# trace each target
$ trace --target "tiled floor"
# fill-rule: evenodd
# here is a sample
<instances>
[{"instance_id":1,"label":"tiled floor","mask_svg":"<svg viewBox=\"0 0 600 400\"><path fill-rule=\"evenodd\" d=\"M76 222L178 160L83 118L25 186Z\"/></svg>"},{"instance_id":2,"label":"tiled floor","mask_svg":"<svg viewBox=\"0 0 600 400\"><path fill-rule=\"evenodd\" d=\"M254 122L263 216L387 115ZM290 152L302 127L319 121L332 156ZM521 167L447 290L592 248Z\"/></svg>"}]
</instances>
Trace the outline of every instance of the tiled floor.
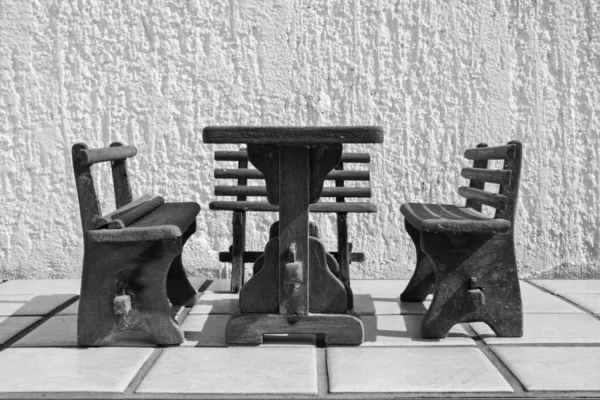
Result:
<instances>
[{"instance_id":1,"label":"tiled floor","mask_svg":"<svg viewBox=\"0 0 600 400\"><path fill-rule=\"evenodd\" d=\"M237 295L228 293L229 282L222 280L211 282L194 281L194 285L206 289L193 308L172 307L172 311L185 333L185 343L174 347L155 347L144 334L118 335L110 343L120 347L76 348L76 339L79 281L45 281L11 281L0 284L0 398L60 398L65 396L89 398L137 398L220 397L369 398L412 397L426 398L459 397L600 398L600 281L542 281L522 282L525 330L522 338L497 338L487 325L480 323L461 324L453 327L448 337L440 340L420 339L420 323L430 303L402 303L398 297L408 282L403 280L374 281L356 280L352 284L355 295L355 311L362 319L365 329L365 342L359 347L325 347L311 335L267 335L261 346L227 346L224 336L226 325L232 313L238 312Z\"/></svg>"}]
</instances>

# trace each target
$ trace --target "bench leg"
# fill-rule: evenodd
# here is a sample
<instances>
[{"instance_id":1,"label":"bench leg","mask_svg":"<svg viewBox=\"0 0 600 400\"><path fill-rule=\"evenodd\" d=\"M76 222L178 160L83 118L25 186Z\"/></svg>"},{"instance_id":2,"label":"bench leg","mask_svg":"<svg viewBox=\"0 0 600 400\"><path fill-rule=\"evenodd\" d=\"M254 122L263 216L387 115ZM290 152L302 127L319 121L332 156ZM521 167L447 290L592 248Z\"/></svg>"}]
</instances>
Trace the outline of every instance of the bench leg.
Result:
<instances>
[{"instance_id":1,"label":"bench leg","mask_svg":"<svg viewBox=\"0 0 600 400\"><path fill-rule=\"evenodd\" d=\"M523 332L522 305L512 233L490 235L438 234L421 232L421 247L432 261L436 278L432 302L422 322L421 333L423 338L445 338L452 326L459 323L480 321L487 323L497 336L508 337L521 337Z\"/></svg>"},{"instance_id":2,"label":"bench leg","mask_svg":"<svg viewBox=\"0 0 600 400\"><path fill-rule=\"evenodd\" d=\"M83 268L81 292L79 303L77 336L79 346L101 346L109 336L115 333L127 331L140 331L149 334L156 344L173 345L182 343L184 338L183 332L171 314L167 299L166 286L167 271L173 260L181 253L182 245L181 239L164 241L141 242L86 243Z\"/></svg>"},{"instance_id":3,"label":"bench leg","mask_svg":"<svg viewBox=\"0 0 600 400\"><path fill-rule=\"evenodd\" d=\"M174 259L168 271L167 278L167 295L170 301L174 305L183 305L187 307L191 307L195 304L197 292L190 282L182 262L182 256L180 252ZM182 237L182 248L190 237L196 230L196 223L194 222Z\"/></svg>"},{"instance_id":4,"label":"bench leg","mask_svg":"<svg viewBox=\"0 0 600 400\"><path fill-rule=\"evenodd\" d=\"M347 307L349 310L353 309L353 293L350 284L350 260L351 246L348 242L348 236L347 213L337 213L336 217L337 227L338 261L339 265L339 277L345 287L347 294Z\"/></svg>"},{"instance_id":5,"label":"bench leg","mask_svg":"<svg viewBox=\"0 0 600 400\"><path fill-rule=\"evenodd\" d=\"M421 239L420 232L413 226L409 222L405 220L405 229L411 238L415 246L416 252L416 265L415 270L407 286L401 295L399 300L406 302L423 302L430 293L432 293L435 281L435 273L432 264L430 260L421 248Z\"/></svg>"},{"instance_id":6,"label":"bench leg","mask_svg":"<svg viewBox=\"0 0 600 400\"><path fill-rule=\"evenodd\" d=\"M232 222L233 233L232 257L231 293L235 293L239 292L244 283L244 271L245 267L243 259L245 248L246 212L234 212Z\"/></svg>"}]
</instances>

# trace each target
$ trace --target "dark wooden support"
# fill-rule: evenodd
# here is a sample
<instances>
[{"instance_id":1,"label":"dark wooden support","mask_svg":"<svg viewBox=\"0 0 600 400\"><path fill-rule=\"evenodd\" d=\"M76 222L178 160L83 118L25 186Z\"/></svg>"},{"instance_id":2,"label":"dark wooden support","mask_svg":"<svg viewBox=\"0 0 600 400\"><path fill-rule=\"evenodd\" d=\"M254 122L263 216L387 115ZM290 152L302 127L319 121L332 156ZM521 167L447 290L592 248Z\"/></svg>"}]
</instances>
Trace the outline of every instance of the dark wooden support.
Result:
<instances>
[{"instance_id":1,"label":"dark wooden support","mask_svg":"<svg viewBox=\"0 0 600 400\"><path fill-rule=\"evenodd\" d=\"M336 259L339 264L340 272L340 279L345 287L347 295L347 307L349 310L353 309L353 293L350 284L350 265L351 259L350 255L351 251L350 247L351 245L348 241L348 228L347 217L348 213L341 212L336 213L337 239L338 255ZM337 180L334 185L338 188L344 187L344 180ZM336 171L343 171L344 164L341 160L336 167ZM337 197L335 202L342 203L346 202L344 197Z\"/></svg>"},{"instance_id":2,"label":"dark wooden support","mask_svg":"<svg viewBox=\"0 0 600 400\"><path fill-rule=\"evenodd\" d=\"M452 326L459 323L480 321L488 324L498 337L519 337L523 335L522 305L512 233L496 235L462 234L446 234L421 232L421 247L432 262L436 277L432 303L425 314L421 327L421 336L425 338L445 338Z\"/></svg>"},{"instance_id":3,"label":"dark wooden support","mask_svg":"<svg viewBox=\"0 0 600 400\"><path fill-rule=\"evenodd\" d=\"M136 200L132 199L125 158L134 156L137 151L134 146L123 146L119 143L113 143L110 148L89 149L82 142L72 147L73 164L81 217L84 243L84 258L78 316L78 345L83 346L100 346L110 342L110 337L116 333L126 331L139 331L147 333L157 344L171 345L183 342L183 333L171 315L169 304L192 306L195 302L196 292L189 282L181 261L182 247L196 229L195 219L201 208L195 203L166 203L162 197L143 196ZM111 161L117 210L102 216L90 168L92 164Z\"/></svg>"},{"instance_id":4,"label":"dark wooden support","mask_svg":"<svg viewBox=\"0 0 600 400\"><path fill-rule=\"evenodd\" d=\"M233 239L231 253L232 251L232 266L231 289L231 293L238 293L241 289L244 283L244 275L245 271L244 264L245 242L246 220L246 211L237 211L233 213L232 220ZM247 170L248 164L248 160L238 160L238 170ZM247 178L240 177L237 182L238 185L243 186L247 186ZM246 201L246 196L242 195L238 195L237 201Z\"/></svg>"},{"instance_id":5,"label":"dark wooden support","mask_svg":"<svg viewBox=\"0 0 600 400\"><path fill-rule=\"evenodd\" d=\"M279 313L287 315L308 315L308 288L309 274L308 240L310 175L310 151L307 147L285 145L280 147L279 165L280 177L279 201L288 206L280 208L279 247ZM297 268L298 279L291 279L294 272L291 268Z\"/></svg>"},{"instance_id":6,"label":"dark wooden support","mask_svg":"<svg viewBox=\"0 0 600 400\"><path fill-rule=\"evenodd\" d=\"M467 199L466 202L465 207L473 208L473 209L481 213L482 209L482 204L478 202L473 199ZM482 169L488 169L488 160L484 159L477 159L473 161L473 168ZM485 186L485 182L474 179L471 179L470 182L469 187L476 189L483 190ZM481 143L477 145L477 149L486 148L489 146L485 143Z\"/></svg>"},{"instance_id":7,"label":"dark wooden support","mask_svg":"<svg viewBox=\"0 0 600 400\"><path fill-rule=\"evenodd\" d=\"M431 261L423 251L421 247L421 237L420 232L407 221L405 220L404 224L406 231L414 243L416 252L416 265L415 270L409 282L403 292L400 296L400 300L404 302L423 302L430 293L432 293L436 277Z\"/></svg>"},{"instance_id":8,"label":"dark wooden support","mask_svg":"<svg viewBox=\"0 0 600 400\"><path fill-rule=\"evenodd\" d=\"M330 203L336 206L316 204L323 193L323 184L342 157L342 143L379 143L383 140L381 129L372 127L346 128L300 128L206 127L203 133L205 143L248 143L248 160L265 176L267 203L240 201L230 203L220 202L210 203L214 210L234 207L234 211L279 211L279 224L272 227L264 254L257 258L254 267L255 274L242 288L240 295L240 313L231 317L226 328L227 343L259 344L264 333L305 333L324 334L328 344L360 344L364 338L362 323L358 318L347 314L348 302L346 289L340 278L340 269L335 259L318 239L318 228L309 224L309 213L319 207L336 212L348 212L356 204ZM224 159L241 159L241 155L230 153L218 155ZM370 212L368 205L360 205L358 209ZM350 249L346 245L345 257L348 261Z\"/></svg>"},{"instance_id":9,"label":"dark wooden support","mask_svg":"<svg viewBox=\"0 0 600 400\"><path fill-rule=\"evenodd\" d=\"M167 300L166 287L167 270L172 261L181 251L181 240L153 241L143 241L125 244L119 241L113 242L96 242L87 240L85 244L85 252L81 291L78 314L78 346L101 346L114 333L131 330L147 332L157 344L169 345L183 343L183 333L171 315ZM131 303L131 310L124 314L115 313L113 303L116 296L128 296Z\"/></svg>"}]
</instances>

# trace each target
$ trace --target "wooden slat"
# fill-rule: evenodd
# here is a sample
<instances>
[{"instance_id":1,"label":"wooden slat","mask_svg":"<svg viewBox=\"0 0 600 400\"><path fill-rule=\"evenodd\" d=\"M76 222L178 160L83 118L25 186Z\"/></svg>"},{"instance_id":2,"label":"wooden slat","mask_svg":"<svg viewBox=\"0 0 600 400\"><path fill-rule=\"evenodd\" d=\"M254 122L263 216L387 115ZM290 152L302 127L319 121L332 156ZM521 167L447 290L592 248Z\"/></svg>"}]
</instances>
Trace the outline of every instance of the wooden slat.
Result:
<instances>
[{"instance_id":1,"label":"wooden slat","mask_svg":"<svg viewBox=\"0 0 600 400\"><path fill-rule=\"evenodd\" d=\"M215 195L220 196L266 196L267 194L266 186L215 186ZM371 187L323 187L322 197L347 197L366 198L371 197Z\"/></svg>"},{"instance_id":2,"label":"wooden slat","mask_svg":"<svg viewBox=\"0 0 600 400\"><path fill-rule=\"evenodd\" d=\"M486 168L464 168L461 170L461 174L464 178L477 180L481 182L485 182L505 185L510 183L511 175L511 170L484 169Z\"/></svg>"},{"instance_id":3,"label":"wooden slat","mask_svg":"<svg viewBox=\"0 0 600 400\"><path fill-rule=\"evenodd\" d=\"M217 161L240 161L249 159L246 151L214 151L214 159ZM342 155L341 162L350 163L370 163L370 155L367 153L343 153Z\"/></svg>"},{"instance_id":4,"label":"wooden slat","mask_svg":"<svg viewBox=\"0 0 600 400\"><path fill-rule=\"evenodd\" d=\"M203 128L203 143L230 143L251 144L304 145L342 143L383 143L383 128L376 126L338 126L316 127L300 127L288 126L284 127L264 126L208 126Z\"/></svg>"},{"instance_id":5,"label":"wooden slat","mask_svg":"<svg viewBox=\"0 0 600 400\"><path fill-rule=\"evenodd\" d=\"M116 147L103 148L91 149L80 149L80 157L82 162L89 165L101 162L120 160L132 157L137 154L137 148L134 146L120 146Z\"/></svg>"},{"instance_id":6,"label":"wooden slat","mask_svg":"<svg viewBox=\"0 0 600 400\"><path fill-rule=\"evenodd\" d=\"M323 202L310 205L310 211L317 213L335 213L339 212L356 213L377 213L377 206L373 204L365 202L349 202L343 203ZM265 201L214 201L209 204L209 209L214 210L237 211L277 212L280 208L276 205L273 205Z\"/></svg>"},{"instance_id":7,"label":"wooden slat","mask_svg":"<svg viewBox=\"0 0 600 400\"><path fill-rule=\"evenodd\" d=\"M500 146L492 147L484 147L467 149L464 154L464 157L470 160L503 160L505 159L514 158L516 154L516 147L513 143L509 145Z\"/></svg>"},{"instance_id":8,"label":"wooden slat","mask_svg":"<svg viewBox=\"0 0 600 400\"><path fill-rule=\"evenodd\" d=\"M248 251L243 253L243 263L253 263L265 252L258 252ZM365 262L365 257L364 253L350 253L350 262ZM232 262L232 252L219 252L219 262ZM336 260L338 256L338 252L330 252L333 256Z\"/></svg>"},{"instance_id":9,"label":"wooden slat","mask_svg":"<svg viewBox=\"0 0 600 400\"><path fill-rule=\"evenodd\" d=\"M488 192L482 190L469 187L461 186L458 190L458 194L468 199L472 199L478 202L501 210L505 208L507 201L507 197L505 196Z\"/></svg>"},{"instance_id":10,"label":"wooden slat","mask_svg":"<svg viewBox=\"0 0 600 400\"><path fill-rule=\"evenodd\" d=\"M219 179L264 179L263 175L259 170L253 169L214 169L214 178ZM326 176L326 180L337 180L342 181L347 180L362 181L366 181L370 180L370 171L339 171L333 170Z\"/></svg>"}]
</instances>

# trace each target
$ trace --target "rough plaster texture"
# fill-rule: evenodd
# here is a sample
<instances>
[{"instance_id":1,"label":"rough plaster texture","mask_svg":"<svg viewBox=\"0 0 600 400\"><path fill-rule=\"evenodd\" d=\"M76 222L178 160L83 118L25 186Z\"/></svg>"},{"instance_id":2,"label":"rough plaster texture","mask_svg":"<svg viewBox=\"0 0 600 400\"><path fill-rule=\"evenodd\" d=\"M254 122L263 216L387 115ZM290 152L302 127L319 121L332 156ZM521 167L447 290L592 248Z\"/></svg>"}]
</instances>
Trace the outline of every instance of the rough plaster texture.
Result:
<instances>
[{"instance_id":1,"label":"rough plaster texture","mask_svg":"<svg viewBox=\"0 0 600 400\"><path fill-rule=\"evenodd\" d=\"M217 262L217 252L230 246L230 215L207 210L212 198L213 149L200 140L204 125L381 125L386 133L385 145L353 146L373 153L372 171L373 201L381 205L379 215L351 216L354 247L367 252L368 262L353 265L353 277L406 278L414 267L414 249L403 229L399 206L404 201L463 202L456 193L464 149L481 141L499 145L513 138L524 142L525 156L517 234L521 276L599 276L600 228L599 106L600 102L600 5L596 0L366 1L137 1L66 1L0 0L0 278L79 277L82 252L79 216L70 158L70 146L80 140L97 147L118 140L138 146L140 155L130 164L135 196L149 191L171 200L195 200L202 205L197 234L190 240L184 262L194 275L227 277L229 267ZM249 217L249 249L262 248L273 214ZM103 208L107 213L114 207L108 172L99 177ZM333 215L316 217L329 247L335 243Z\"/></svg>"}]
</instances>

